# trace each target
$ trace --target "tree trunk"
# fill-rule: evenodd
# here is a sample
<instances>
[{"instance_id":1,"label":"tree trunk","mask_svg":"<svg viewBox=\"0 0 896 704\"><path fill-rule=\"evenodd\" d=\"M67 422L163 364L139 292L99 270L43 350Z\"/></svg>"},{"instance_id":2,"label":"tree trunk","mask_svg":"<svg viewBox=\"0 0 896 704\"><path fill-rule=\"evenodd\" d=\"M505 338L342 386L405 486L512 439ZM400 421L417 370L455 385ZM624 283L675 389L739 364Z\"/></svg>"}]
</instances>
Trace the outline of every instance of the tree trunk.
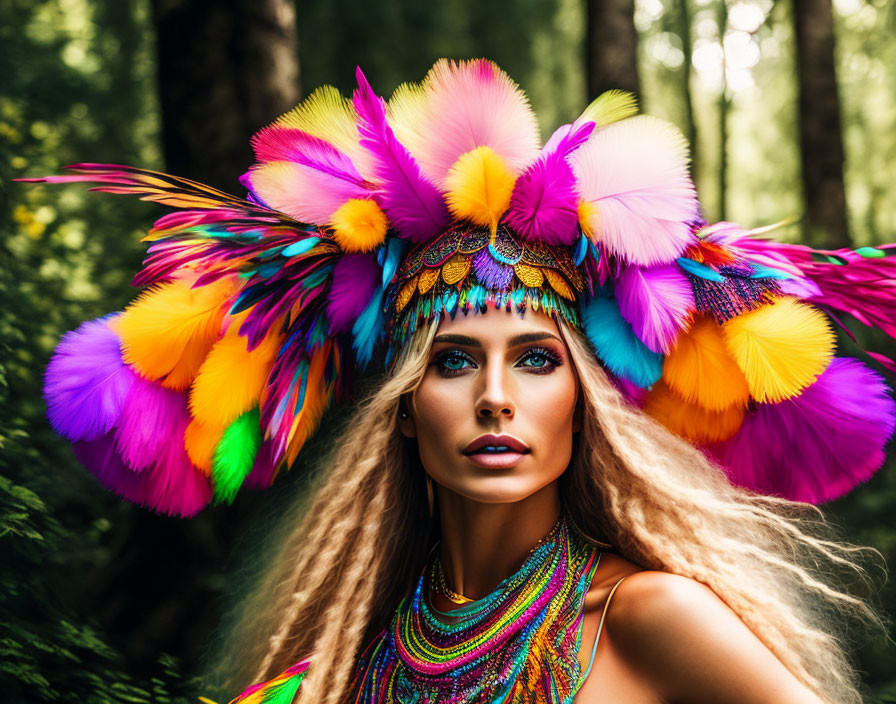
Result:
<instances>
[{"instance_id":1,"label":"tree trunk","mask_svg":"<svg viewBox=\"0 0 896 704\"><path fill-rule=\"evenodd\" d=\"M685 134L690 145L691 153L691 171L692 179L696 184L698 169L698 137L690 85L692 70L692 57L693 49L691 31L691 22L690 3L686 0L676 0L676 6L678 17L677 30L682 42L683 61L681 74L682 84L682 94L684 106L684 116L686 129Z\"/></svg>"},{"instance_id":2,"label":"tree trunk","mask_svg":"<svg viewBox=\"0 0 896 704\"><path fill-rule=\"evenodd\" d=\"M589 98L593 99L606 90L617 89L629 91L639 95L640 91L637 69L637 34L634 24L634 0L587 0L587 25L586 48L587 83Z\"/></svg>"},{"instance_id":3,"label":"tree trunk","mask_svg":"<svg viewBox=\"0 0 896 704\"><path fill-rule=\"evenodd\" d=\"M728 17L727 0L719 0L717 20L719 39L722 49L722 66L721 89L718 102L719 148L718 179L718 220L727 220L728 160L727 144L728 140L728 117L730 109L730 99L728 95L727 70L727 59L724 49L724 41L728 28Z\"/></svg>"},{"instance_id":4,"label":"tree trunk","mask_svg":"<svg viewBox=\"0 0 896 704\"><path fill-rule=\"evenodd\" d=\"M237 179L253 161L248 139L252 133L295 105L300 96L297 26L294 0L153 0L154 18L157 30L159 83L163 125L162 134L166 168L175 174L190 177L231 192L238 190Z\"/></svg>"},{"instance_id":5,"label":"tree trunk","mask_svg":"<svg viewBox=\"0 0 896 704\"><path fill-rule=\"evenodd\" d=\"M834 58L834 31L831 0L793 0L793 12L796 40L799 87L799 115L802 176L806 207L805 235L812 245L831 248L852 246L847 224L843 171L844 153Z\"/></svg>"}]
</instances>

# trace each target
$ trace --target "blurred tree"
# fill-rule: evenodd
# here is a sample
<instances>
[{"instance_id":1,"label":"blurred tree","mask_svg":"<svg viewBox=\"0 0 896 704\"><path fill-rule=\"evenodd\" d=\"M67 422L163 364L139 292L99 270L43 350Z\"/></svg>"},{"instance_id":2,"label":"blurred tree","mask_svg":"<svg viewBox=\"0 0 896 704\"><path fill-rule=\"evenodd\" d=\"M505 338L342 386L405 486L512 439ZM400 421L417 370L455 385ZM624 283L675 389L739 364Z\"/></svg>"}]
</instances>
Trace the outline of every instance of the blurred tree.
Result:
<instances>
[{"instance_id":1,"label":"blurred tree","mask_svg":"<svg viewBox=\"0 0 896 704\"><path fill-rule=\"evenodd\" d=\"M727 75L728 65L725 52L725 40L728 29L728 9L727 0L717 0L717 22L722 64L721 77L721 83L718 100L718 120L719 142L717 175L718 181L718 207L716 216L718 220L726 220L728 216L728 125L731 100L729 95Z\"/></svg>"},{"instance_id":2,"label":"blurred tree","mask_svg":"<svg viewBox=\"0 0 896 704\"><path fill-rule=\"evenodd\" d=\"M691 12L688 0L675 0L675 26L672 31L677 31L682 46L681 83L681 92L684 108L685 134L691 147L691 173L694 178L697 171L696 165L698 160L698 138L691 89L693 45L691 33Z\"/></svg>"},{"instance_id":3,"label":"blurred tree","mask_svg":"<svg viewBox=\"0 0 896 704\"><path fill-rule=\"evenodd\" d=\"M295 105L301 97L295 0L152 0L157 36L158 74L163 122L162 137L167 170L234 193L237 178L252 161L249 138L254 132Z\"/></svg>"},{"instance_id":4,"label":"blurred tree","mask_svg":"<svg viewBox=\"0 0 896 704\"><path fill-rule=\"evenodd\" d=\"M793 15L797 52L797 70L799 81L799 113L802 177L805 199L805 238L817 246L831 248L851 246L847 220L843 173L844 151L841 131L840 108L835 68L833 15L831 0L793 0Z\"/></svg>"},{"instance_id":5,"label":"blurred tree","mask_svg":"<svg viewBox=\"0 0 896 704\"><path fill-rule=\"evenodd\" d=\"M618 89L640 94L640 86L637 67L638 38L634 23L634 0L586 0L587 13L586 48L586 66L588 94L593 98L607 90Z\"/></svg>"}]
</instances>

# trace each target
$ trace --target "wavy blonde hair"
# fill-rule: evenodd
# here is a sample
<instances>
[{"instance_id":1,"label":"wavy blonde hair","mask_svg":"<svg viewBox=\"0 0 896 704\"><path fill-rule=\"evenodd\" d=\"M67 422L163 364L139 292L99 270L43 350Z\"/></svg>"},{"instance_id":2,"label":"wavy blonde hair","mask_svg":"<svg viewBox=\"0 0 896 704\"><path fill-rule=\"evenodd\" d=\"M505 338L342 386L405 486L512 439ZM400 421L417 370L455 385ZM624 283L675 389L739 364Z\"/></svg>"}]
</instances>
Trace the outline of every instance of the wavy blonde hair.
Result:
<instances>
[{"instance_id":1,"label":"wavy blonde hair","mask_svg":"<svg viewBox=\"0 0 896 704\"><path fill-rule=\"evenodd\" d=\"M858 679L850 666L842 633L834 626L851 620L882 625L864 601L835 586L848 574L870 584L859 560L872 550L831 540L829 526L815 507L747 492L729 484L722 471L690 443L676 436L624 399L604 371L585 338L561 321L557 323L570 352L583 393L583 423L571 464L560 481L561 496L573 521L586 534L609 541L626 558L646 568L671 572L701 581L713 589L800 681L827 703L846 704L861 703ZM231 635L231 682L237 687L272 678L300 659L310 656L313 662L296 701L300 704L338 704L344 696L360 649L385 626L401 598L413 589L438 529L427 515L423 471L414 443L401 436L396 427L399 401L418 387L426 370L436 325L423 326L403 350L390 371L363 402L337 440L300 505L291 511L271 565L257 589L241 606L241 617Z\"/></svg>"}]
</instances>

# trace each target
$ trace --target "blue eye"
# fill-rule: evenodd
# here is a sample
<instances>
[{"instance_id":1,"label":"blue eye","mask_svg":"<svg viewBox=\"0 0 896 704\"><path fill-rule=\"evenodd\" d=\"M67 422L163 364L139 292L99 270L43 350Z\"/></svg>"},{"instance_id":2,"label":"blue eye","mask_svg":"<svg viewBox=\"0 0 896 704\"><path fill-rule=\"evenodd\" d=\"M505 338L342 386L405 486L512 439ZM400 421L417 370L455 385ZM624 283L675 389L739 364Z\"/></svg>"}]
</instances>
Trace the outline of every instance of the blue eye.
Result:
<instances>
[{"instance_id":1,"label":"blue eye","mask_svg":"<svg viewBox=\"0 0 896 704\"><path fill-rule=\"evenodd\" d=\"M548 373L558 366L562 365L562 361L555 353L543 348L534 348L527 351L520 361L521 365L539 373Z\"/></svg>"},{"instance_id":2,"label":"blue eye","mask_svg":"<svg viewBox=\"0 0 896 704\"><path fill-rule=\"evenodd\" d=\"M438 356L434 362L439 372L445 376L451 376L460 372L465 369L467 364L473 364L474 362L470 357L459 350L449 350Z\"/></svg>"}]
</instances>

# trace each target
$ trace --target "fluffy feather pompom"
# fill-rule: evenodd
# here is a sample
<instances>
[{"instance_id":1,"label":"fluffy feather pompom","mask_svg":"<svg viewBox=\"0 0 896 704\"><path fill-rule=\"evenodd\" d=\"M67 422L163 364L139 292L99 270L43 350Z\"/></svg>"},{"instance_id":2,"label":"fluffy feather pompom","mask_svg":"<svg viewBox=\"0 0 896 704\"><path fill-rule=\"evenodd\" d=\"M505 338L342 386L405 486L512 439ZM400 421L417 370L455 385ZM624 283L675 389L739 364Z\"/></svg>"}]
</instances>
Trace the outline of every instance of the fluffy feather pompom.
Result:
<instances>
[{"instance_id":1,"label":"fluffy feather pompom","mask_svg":"<svg viewBox=\"0 0 896 704\"><path fill-rule=\"evenodd\" d=\"M610 125L594 134L588 142L571 155L580 195L593 206L590 219L582 224L596 240L625 262L646 266L674 261L695 238L690 225L699 215L696 193L688 172L688 148L683 136L674 126L656 118L639 116Z\"/></svg>"},{"instance_id":2,"label":"fluffy feather pompom","mask_svg":"<svg viewBox=\"0 0 896 704\"><path fill-rule=\"evenodd\" d=\"M743 421L745 409L738 405L732 405L720 411L711 411L699 405L687 402L670 389L666 384L661 381L654 385L648 394L644 409L648 414L655 418L673 433L693 443L701 444L726 440L737 432Z\"/></svg>"},{"instance_id":3,"label":"fluffy feather pompom","mask_svg":"<svg viewBox=\"0 0 896 704\"><path fill-rule=\"evenodd\" d=\"M44 392L50 424L56 432L72 441L93 440L107 433L119 422L126 399L137 378L122 360L119 337L109 326L110 317L84 322L77 330L65 334L57 347L45 373Z\"/></svg>"},{"instance_id":4,"label":"fluffy feather pompom","mask_svg":"<svg viewBox=\"0 0 896 704\"><path fill-rule=\"evenodd\" d=\"M726 469L732 482L764 494L776 495L797 501L820 503L835 499L869 479L885 460L884 448L896 425L896 407L881 376L856 360L835 357L824 373L798 396L776 404L758 404L755 411L748 413L739 432L727 442L711 447L711 453Z\"/></svg>"},{"instance_id":5,"label":"fluffy feather pompom","mask_svg":"<svg viewBox=\"0 0 896 704\"><path fill-rule=\"evenodd\" d=\"M728 351L720 328L712 317L703 316L695 319L688 331L680 335L676 344L664 362L662 376L666 384L686 401L700 406L710 411L720 412L732 406L746 407L750 397L750 391L743 373Z\"/></svg>"},{"instance_id":6,"label":"fluffy feather pompom","mask_svg":"<svg viewBox=\"0 0 896 704\"><path fill-rule=\"evenodd\" d=\"M174 434L181 430L186 398L184 393L170 390L157 384L137 377L127 397L114 435L117 448L124 462L133 470L142 471L151 467L164 452L166 443L183 441Z\"/></svg>"},{"instance_id":7,"label":"fluffy feather pompom","mask_svg":"<svg viewBox=\"0 0 896 704\"><path fill-rule=\"evenodd\" d=\"M388 228L388 222L385 214L373 200L365 199L351 199L345 203L334 213L330 223L334 237L342 250L348 253L359 253L370 252L384 243Z\"/></svg>"},{"instance_id":8,"label":"fluffy feather pompom","mask_svg":"<svg viewBox=\"0 0 896 704\"><path fill-rule=\"evenodd\" d=\"M425 174L437 184L442 184L449 171L460 156L480 146L487 146L503 158L515 175L538 156L539 138L537 122L527 98L516 83L493 62L483 59L457 62L442 58L433 67L419 86L405 85L398 90L389 102L390 117L397 136L419 162Z\"/></svg>"},{"instance_id":9,"label":"fluffy feather pompom","mask_svg":"<svg viewBox=\"0 0 896 704\"><path fill-rule=\"evenodd\" d=\"M490 148L484 145L462 155L453 166L446 178L445 185L447 190L446 199L449 209L456 218L469 220L476 224L489 227L495 233L499 221L509 205L516 178L503 159Z\"/></svg>"},{"instance_id":10,"label":"fluffy feather pompom","mask_svg":"<svg viewBox=\"0 0 896 704\"><path fill-rule=\"evenodd\" d=\"M721 325L728 350L743 372L753 398L758 401L775 403L794 396L816 379L827 366L832 358L836 341L834 333L826 316L819 310L788 297L732 318Z\"/></svg>"},{"instance_id":11,"label":"fluffy feather pompom","mask_svg":"<svg viewBox=\"0 0 896 704\"><path fill-rule=\"evenodd\" d=\"M628 322L624 320L614 299L599 296L583 307L582 314L584 329L600 358L611 372L643 388L649 387L660 378L663 366L663 357L647 348L636 336Z\"/></svg>"}]
</instances>

